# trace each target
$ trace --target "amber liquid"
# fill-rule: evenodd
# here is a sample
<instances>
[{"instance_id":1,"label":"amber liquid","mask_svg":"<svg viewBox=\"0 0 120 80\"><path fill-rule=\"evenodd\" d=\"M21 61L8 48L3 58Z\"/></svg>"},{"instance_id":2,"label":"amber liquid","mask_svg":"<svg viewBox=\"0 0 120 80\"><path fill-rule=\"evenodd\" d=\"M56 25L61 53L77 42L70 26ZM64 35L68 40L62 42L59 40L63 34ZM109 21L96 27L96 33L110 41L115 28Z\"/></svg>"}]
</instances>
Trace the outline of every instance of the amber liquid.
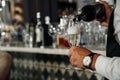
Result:
<instances>
[{"instance_id":1,"label":"amber liquid","mask_svg":"<svg viewBox=\"0 0 120 80\"><path fill-rule=\"evenodd\" d=\"M60 46L64 47L69 48L70 46L68 41L65 37L57 36L57 45Z\"/></svg>"}]
</instances>

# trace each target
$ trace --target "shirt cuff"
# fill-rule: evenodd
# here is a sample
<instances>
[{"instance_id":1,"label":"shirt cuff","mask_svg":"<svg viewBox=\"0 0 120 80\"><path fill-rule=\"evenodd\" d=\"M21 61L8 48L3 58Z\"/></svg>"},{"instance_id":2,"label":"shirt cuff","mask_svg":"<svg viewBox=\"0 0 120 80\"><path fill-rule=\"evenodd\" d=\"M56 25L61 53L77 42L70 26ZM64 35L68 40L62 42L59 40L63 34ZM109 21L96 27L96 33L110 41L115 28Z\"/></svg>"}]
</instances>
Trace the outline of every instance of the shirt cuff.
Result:
<instances>
[{"instance_id":1,"label":"shirt cuff","mask_svg":"<svg viewBox=\"0 0 120 80\"><path fill-rule=\"evenodd\" d=\"M99 56L96 61L95 66L96 72L103 75L106 75L107 64L110 60L110 58L103 56Z\"/></svg>"}]
</instances>

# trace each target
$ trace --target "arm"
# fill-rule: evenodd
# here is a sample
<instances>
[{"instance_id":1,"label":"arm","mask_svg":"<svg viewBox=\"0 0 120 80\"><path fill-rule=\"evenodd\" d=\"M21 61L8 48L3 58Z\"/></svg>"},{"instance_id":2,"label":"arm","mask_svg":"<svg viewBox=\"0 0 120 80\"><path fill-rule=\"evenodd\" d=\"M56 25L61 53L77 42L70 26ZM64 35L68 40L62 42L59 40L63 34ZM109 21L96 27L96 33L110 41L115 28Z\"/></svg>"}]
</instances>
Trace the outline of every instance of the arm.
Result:
<instances>
[{"instance_id":1,"label":"arm","mask_svg":"<svg viewBox=\"0 0 120 80\"><path fill-rule=\"evenodd\" d=\"M117 2L116 3L116 7L114 13L114 24L115 32L114 33L116 37L117 42L120 44L120 5L119 7L120 3L120 0L116 0Z\"/></svg>"},{"instance_id":2,"label":"arm","mask_svg":"<svg viewBox=\"0 0 120 80\"><path fill-rule=\"evenodd\" d=\"M110 58L100 55L96 53L95 53L92 59L91 66L90 64L90 69L94 70L98 73L106 77L107 78L111 79L112 80L119 80L120 78L120 70L119 72L120 66L120 58L116 57L112 58ZM73 46L75 47L70 48L69 55L71 64L81 68L84 69L84 68L88 68L89 67L85 67L83 64L83 60L85 57L86 56L90 54L91 52L91 51L85 48L80 48L82 47Z\"/></svg>"},{"instance_id":3,"label":"arm","mask_svg":"<svg viewBox=\"0 0 120 80\"><path fill-rule=\"evenodd\" d=\"M103 4L105 8L106 12L106 19L105 20L101 22L102 21L98 21L102 24L101 25L108 27L109 22L112 11L112 9L110 5L105 1L103 0L99 0L99 3Z\"/></svg>"},{"instance_id":4,"label":"arm","mask_svg":"<svg viewBox=\"0 0 120 80\"><path fill-rule=\"evenodd\" d=\"M12 62L12 58L11 55L5 52L0 52L0 80L4 80L8 77L11 66Z\"/></svg>"},{"instance_id":5,"label":"arm","mask_svg":"<svg viewBox=\"0 0 120 80\"><path fill-rule=\"evenodd\" d=\"M119 80L120 78L120 70L119 72L120 66L120 58L118 57L110 58L103 56L99 56L97 60L96 61L95 66L96 72L97 72L102 75L111 80Z\"/></svg>"}]
</instances>

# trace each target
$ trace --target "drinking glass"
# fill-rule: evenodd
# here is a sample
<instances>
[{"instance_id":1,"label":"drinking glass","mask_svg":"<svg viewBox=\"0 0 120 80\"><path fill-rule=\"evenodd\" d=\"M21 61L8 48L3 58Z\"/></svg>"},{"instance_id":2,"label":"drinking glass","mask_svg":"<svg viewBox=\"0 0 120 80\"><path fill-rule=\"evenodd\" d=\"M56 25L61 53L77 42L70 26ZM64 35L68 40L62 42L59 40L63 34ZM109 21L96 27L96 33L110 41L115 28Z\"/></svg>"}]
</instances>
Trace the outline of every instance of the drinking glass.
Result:
<instances>
[{"instance_id":1,"label":"drinking glass","mask_svg":"<svg viewBox=\"0 0 120 80\"><path fill-rule=\"evenodd\" d=\"M79 46L80 38L80 24L78 23L74 23L73 21L69 21L71 22L67 25L69 25L67 31L67 39L70 46L70 47L75 46ZM65 69L69 69L80 70L83 70L79 68L72 65L72 66Z\"/></svg>"},{"instance_id":2,"label":"drinking glass","mask_svg":"<svg viewBox=\"0 0 120 80\"><path fill-rule=\"evenodd\" d=\"M58 25L58 27L60 30L60 34L57 35L62 35L63 37L61 40L62 43L63 41L66 42L63 40L67 40L67 42L69 45L70 46L66 48L69 48L73 46L79 46L80 39L80 35L81 27L80 22L75 22L73 21L74 17L73 15L70 15L66 16L62 18L62 23L63 21L62 25ZM71 69L78 70L83 70L79 68L72 65L70 66L72 67L68 67L66 68L67 70Z\"/></svg>"},{"instance_id":3,"label":"drinking glass","mask_svg":"<svg viewBox=\"0 0 120 80\"><path fill-rule=\"evenodd\" d=\"M106 43L106 30L107 28L100 25L101 24L97 21L90 21L92 22L87 22L85 26L85 30L86 36L85 35L86 41L86 47L89 49L97 49L102 50L100 49L105 49Z\"/></svg>"}]
</instances>

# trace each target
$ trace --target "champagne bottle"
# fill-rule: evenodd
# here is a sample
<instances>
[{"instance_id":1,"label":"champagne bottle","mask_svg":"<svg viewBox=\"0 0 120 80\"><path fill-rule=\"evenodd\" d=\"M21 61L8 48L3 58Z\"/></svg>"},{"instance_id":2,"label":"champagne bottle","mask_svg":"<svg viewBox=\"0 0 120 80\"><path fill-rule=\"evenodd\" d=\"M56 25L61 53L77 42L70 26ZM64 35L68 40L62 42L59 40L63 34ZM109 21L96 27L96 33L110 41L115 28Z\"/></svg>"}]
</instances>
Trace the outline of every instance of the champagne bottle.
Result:
<instances>
[{"instance_id":1,"label":"champagne bottle","mask_svg":"<svg viewBox=\"0 0 120 80\"><path fill-rule=\"evenodd\" d=\"M87 22L94 21L92 20L96 19L100 21L104 21L106 17L106 14L104 5L98 2L94 2L96 3L85 5L83 8L82 6L81 13L77 15L76 16L73 20L76 21L81 21L82 20Z\"/></svg>"}]
</instances>

